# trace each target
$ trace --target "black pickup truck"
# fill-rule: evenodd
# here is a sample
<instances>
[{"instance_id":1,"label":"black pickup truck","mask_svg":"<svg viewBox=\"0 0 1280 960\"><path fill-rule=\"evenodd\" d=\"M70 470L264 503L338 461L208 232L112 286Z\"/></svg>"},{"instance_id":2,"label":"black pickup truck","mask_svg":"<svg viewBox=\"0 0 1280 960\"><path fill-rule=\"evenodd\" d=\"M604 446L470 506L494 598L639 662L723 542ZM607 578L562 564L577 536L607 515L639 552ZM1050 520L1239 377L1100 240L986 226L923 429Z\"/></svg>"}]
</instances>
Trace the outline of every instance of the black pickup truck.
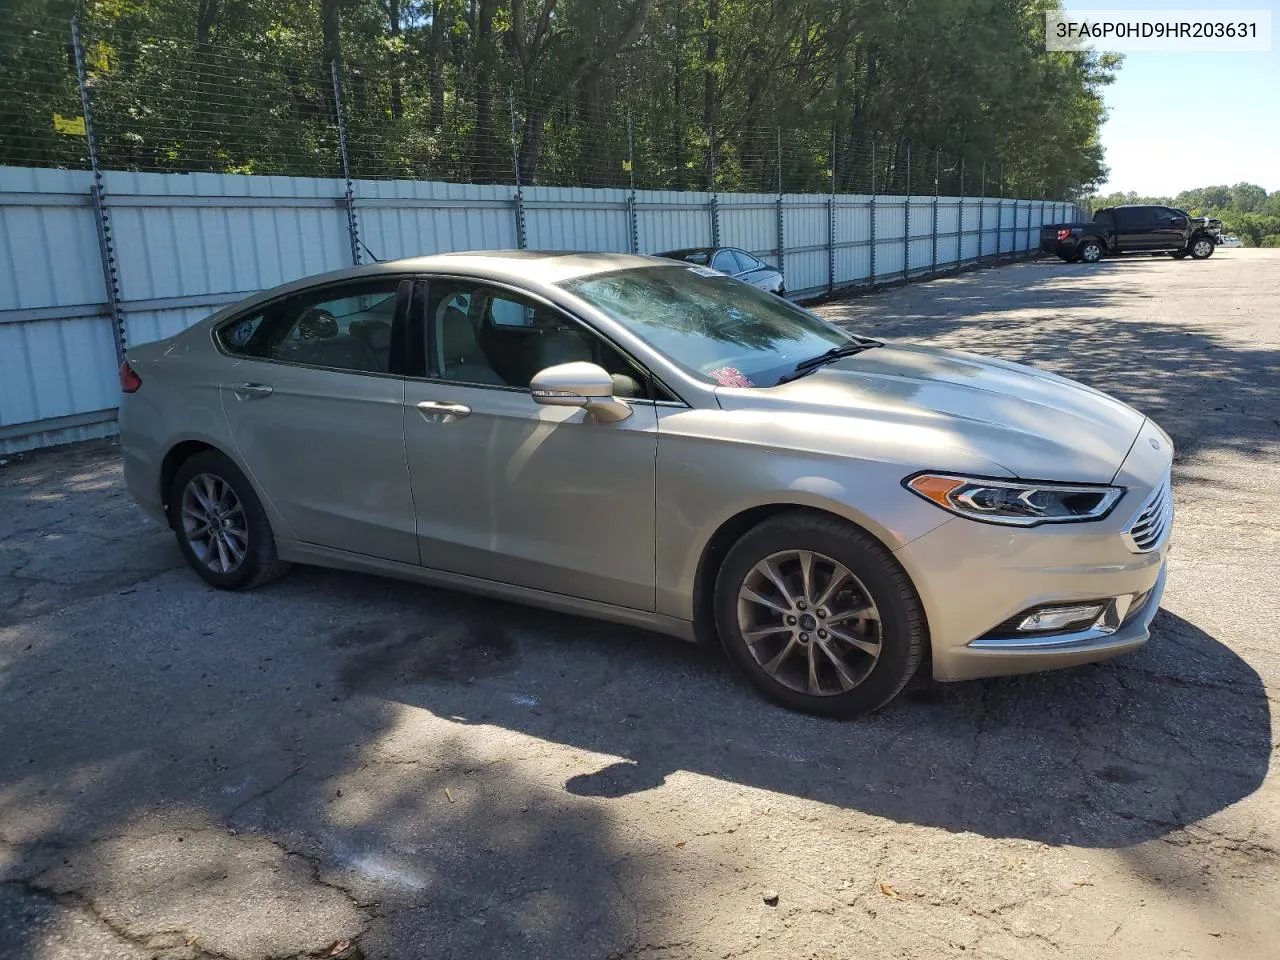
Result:
<instances>
[{"instance_id":1,"label":"black pickup truck","mask_svg":"<svg viewBox=\"0 0 1280 960\"><path fill-rule=\"evenodd\" d=\"M1168 207L1151 205L1125 205L1097 210L1093 222L1045 225L1041 229L1041 251L1058 255L1062 260L1094 263L1106 256L1136 253L1166 253L1180 259L1189 256L1195 259L1206 259L1213 254L1223 223L1217 218L1192 218L1184 211Z\"/></svg>"}]
</instances>

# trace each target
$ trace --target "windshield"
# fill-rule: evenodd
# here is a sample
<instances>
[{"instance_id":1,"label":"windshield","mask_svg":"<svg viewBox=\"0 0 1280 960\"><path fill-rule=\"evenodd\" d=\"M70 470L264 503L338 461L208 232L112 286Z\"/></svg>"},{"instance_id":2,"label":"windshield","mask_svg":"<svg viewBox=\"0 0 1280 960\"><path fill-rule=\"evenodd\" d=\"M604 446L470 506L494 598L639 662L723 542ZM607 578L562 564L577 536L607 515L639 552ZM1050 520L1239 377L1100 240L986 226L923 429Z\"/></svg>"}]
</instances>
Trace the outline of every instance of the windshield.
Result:
<instances>
[{"instance_id":1,"label":"windshield","mask_svg":"<svg viewBox=\"0 0 1280 960\"><path fill-rule=\"evenodd\" d=\"M797 363L856 340L849 334L784 299L704 268L675 266L645 267L580 277L560 284L652 346L693 376L725 386L773 386L783 376L793 372Z\"/></svg>"}]
</instances>

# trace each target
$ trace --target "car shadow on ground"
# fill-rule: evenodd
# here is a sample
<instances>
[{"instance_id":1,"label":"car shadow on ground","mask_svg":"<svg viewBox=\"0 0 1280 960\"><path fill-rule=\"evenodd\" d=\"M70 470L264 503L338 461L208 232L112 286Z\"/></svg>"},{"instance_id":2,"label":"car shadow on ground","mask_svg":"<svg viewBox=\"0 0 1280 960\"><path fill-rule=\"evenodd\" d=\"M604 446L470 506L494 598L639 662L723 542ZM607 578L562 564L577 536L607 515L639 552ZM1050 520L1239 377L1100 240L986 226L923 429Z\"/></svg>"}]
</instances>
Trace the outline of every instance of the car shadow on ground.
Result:
<instances>
[{"instance_id":1,"label":"car shadow on ground","mask_svg":"<svg viewBox=\"0 0 1280 960\"><path fill-rule=\"evenodd\" d=\"M516 607L496 610L488 602L462 614L462 635L451 638L447 653L423 653L423 646L383 639L350 650L345 682L466 724L490 724L617 758L595 771L568 778L564 789L581 796L618 797L657 787L679 770L859 811L890 820L981 834L1091 847L1123 847L1156 838L1223 809L1256 790L1266 775L1271 750L1269 704L1260 678L1240 657L1199 629L1165 610L1157 616L1151 645L1117 661L1052 673L951 685L919 677L895 704L870 717L846 723L798 715L763 702L736 676L719 652L652 635Z\"/></svg>"}]
</instances>

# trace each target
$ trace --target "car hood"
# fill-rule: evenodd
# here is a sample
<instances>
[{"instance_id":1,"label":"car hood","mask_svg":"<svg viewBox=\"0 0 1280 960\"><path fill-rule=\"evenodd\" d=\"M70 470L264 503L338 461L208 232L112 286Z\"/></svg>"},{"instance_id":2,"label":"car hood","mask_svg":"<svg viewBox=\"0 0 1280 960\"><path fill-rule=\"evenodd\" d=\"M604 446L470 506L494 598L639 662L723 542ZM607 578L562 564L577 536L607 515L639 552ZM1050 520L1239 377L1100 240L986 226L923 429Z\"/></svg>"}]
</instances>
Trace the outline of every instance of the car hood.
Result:
<instances>
[{"instance_id":1,"label":"car hood","mask_svg":"<svg viewBox=\"0 0 1280 960\"><path fill-rule=\"evenodd\" d=\"M1105 483L1112 481L1145 422L1144 416L1116 399L1068 379L1027 366L977 355L906 344L888 344L824 366L797 380L772 388L719 388L716 393L724 410L769 409L779 413L828 414L830 429L858 431L860 423L931 428L944 446L982 457L1020 478ZM921 468L948 469L944 450L940 450L937 463L920 463Z\"/></svg>"}]
</instances>

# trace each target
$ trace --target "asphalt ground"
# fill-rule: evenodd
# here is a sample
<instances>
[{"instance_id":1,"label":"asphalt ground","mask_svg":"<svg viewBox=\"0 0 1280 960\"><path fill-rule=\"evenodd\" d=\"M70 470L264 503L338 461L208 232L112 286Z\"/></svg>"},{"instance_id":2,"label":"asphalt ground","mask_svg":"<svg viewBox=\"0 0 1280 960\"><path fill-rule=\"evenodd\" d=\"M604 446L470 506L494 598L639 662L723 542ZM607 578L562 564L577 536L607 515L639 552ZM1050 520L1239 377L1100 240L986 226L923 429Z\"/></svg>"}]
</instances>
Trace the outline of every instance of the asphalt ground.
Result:
<instances>
[{"instance_id":1,"label":"asphalt ground","mask_svg":"<svg viewBox=\"0 0 1280 960\"><path fill-rule=\"evenodd\" d=\"M868 719L841 723L790 714L756 698L718 653L638 631L360 575L303 568L250 595L214 592L184 566L172 535L144 516L124 492L117 448L108 441L11 458L0 469L0 958L593 958L1274 958L1280 937L1280 781L1271 770L1277 739L1280 437L1280 251L1221 250L1208 262L1138 259L1083 266L1041 261L981 270L828 304L820 312L868 334L957 347L1037 364L1109 391L1153 415L1174 438L1177 518L1167 591L1148 646L1116 661L1049 674L944 686L921 677L895 705Z\"/></svg>"}]
</instances>

